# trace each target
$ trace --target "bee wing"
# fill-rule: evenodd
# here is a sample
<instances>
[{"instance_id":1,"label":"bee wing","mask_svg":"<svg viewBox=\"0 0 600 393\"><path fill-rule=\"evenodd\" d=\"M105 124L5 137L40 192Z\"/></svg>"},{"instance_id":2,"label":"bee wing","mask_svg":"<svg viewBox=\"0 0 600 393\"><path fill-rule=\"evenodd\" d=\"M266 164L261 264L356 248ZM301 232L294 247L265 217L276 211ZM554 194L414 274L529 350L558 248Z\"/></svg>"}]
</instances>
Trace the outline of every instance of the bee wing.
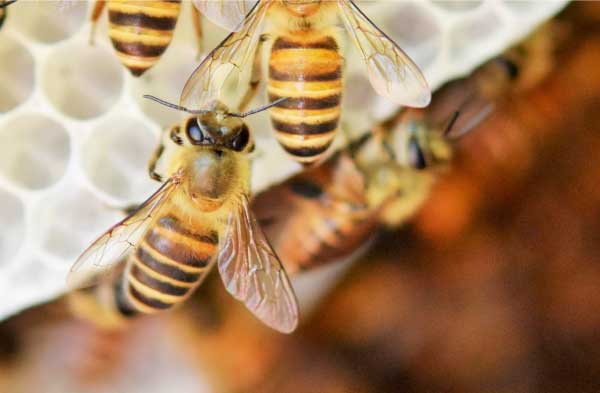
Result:
<instances>
[{"instance_id":1,"label":"bee wing","mask_svg":"<svg viewBox=\"0 0 600 393\"><path fill-rule=\"evenodd\" d=\"M400 105L412 107L424 107L428 105L431 99L431 91L424 76L418 67L402 49L373 23L356 5L352 0L337 0L340 11L340 15L349 34L360 51L366 64L369 78L371 84L378 94L387 98Z\"/></svg>"},{"instance_id":2,"label":"bee wing","mask_svg":"<svg viewBox=\"0 0 600 393\"><path fill-rule=\"evenodd\" d=\"M209 102L219 98L222 86L232 77L241 75L247 63L252 61L258 42L267 10L273 0L265 0L257 3L249 13L239 31L230 33L216 48L211 51L196 69L187 81L180 98L180 105L197 109L205 108Z\"/></svg>"},{"instance_id":3,"label":"bee wing","mask_svg":"<svg viewBox=\"0 0 600 393\"><path fill-rule=\"evenodd\" d=\"M219 26L229 31L236 32L240 30L243 25L242 23L250 11L258 0L193 0L195 7L209 20Z\"/></svg>"},{"instance_id":4,"label":"bee wing","mask_svg":"<svg viewBox=\"0 0 600 393\"><path fill-rule=\"evenodd\" d=\"M218 266L220 274L227 290L237 299L245 303L246 307L252 312L264 323L270 327L284 333L290 333L295 329L298 323L298 307L296 297L283 266L267 241L257 221L250 211L248 199L244 196L240 202L239 208L230 215L229 223L225 239L218 256Z\"/></svg>"},{"instance_id":5,"label":"bee wing","mask_svg":"<svg viewBox=\"0 0 600 393\"><path fill-rule=\"evenodd\" d=\"M172 178L167 181L134 212L112 227L95 241L84 251L71 268L67 278L69 288L79 288L92 286L98 283L117 266L125 260L130 251L134 250L151 223L156 214L168 199L170 194L175 190L178 183Z\"/></svg>"}]
</instances>

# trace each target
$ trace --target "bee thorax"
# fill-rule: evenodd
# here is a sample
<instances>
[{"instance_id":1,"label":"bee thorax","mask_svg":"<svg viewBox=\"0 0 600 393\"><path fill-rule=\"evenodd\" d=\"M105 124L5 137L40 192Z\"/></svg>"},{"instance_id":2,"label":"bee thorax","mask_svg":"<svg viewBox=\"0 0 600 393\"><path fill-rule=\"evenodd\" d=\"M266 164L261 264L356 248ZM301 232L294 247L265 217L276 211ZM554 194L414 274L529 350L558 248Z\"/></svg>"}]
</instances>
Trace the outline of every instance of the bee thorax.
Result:
<instances>
[{"instance_id":1,"label":"bee thorax","mask_svg":"<svg viewBox=\"0 0 600 393\"><path fill-rule=\"evenodd\" d=\"M213 210L219 207L222 201L230 192L236 176L236 166L232 156L225 150L211 149L199 153L197 157L192 161L189 171L189 182L188 186L190 197L199 204L202 209L208 211Z\"/></svg>"}]
</instances>

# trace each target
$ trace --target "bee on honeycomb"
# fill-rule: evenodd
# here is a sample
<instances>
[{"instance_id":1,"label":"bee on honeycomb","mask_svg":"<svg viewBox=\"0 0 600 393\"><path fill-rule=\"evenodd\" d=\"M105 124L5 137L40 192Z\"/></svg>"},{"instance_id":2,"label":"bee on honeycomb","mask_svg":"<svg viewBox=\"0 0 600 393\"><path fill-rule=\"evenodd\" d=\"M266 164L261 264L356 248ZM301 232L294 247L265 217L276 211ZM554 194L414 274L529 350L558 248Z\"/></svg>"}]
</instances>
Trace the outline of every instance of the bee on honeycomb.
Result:
<instances>
[{"instance_id":1,"label":"bee on honeycomb","mask_svg":"<svg viewBox=\"0 0 600 393\"><path fill-rule=\"evenodd\" d=\"M5 295L0 308L0 318L4 318L25 308L57 296L66 290L65 279L69 267L86 246L121 215L114 207L138 203L156 187L146 174L146 164L162 128L179 121L183 115L144 101L141 95L150 94L176 101L187 78L198 64L196 38L189 7L184 7L171 44L158 63L139 78L132 78L116 58L108 38L106 17L99 20L95 45L89 46L91 4L80 0L57 12L57 1L22 1L11 5L0 31L0 180L0 215L3 225L0 234L0 289ZM416 61L433 90L449 79L469 73L476 66L522 38L536 26L559 11L568 2L502 2L490 0L460 2L412 1L382 1L359 3L362 10ZM398 106L377 95L370 87L357 53L347 44L343 114L340 124L349 135L358 136L376 122L395 112ZM272 137L267 114L260 114L248 120L255 133L257 151L251 190L257 192L296 173L302 167L286 157ZM207 21L204 25L204 48L214 48L227 32ZM345 138L337 138L332 148L338 148ZM264 100L264 92L259 92L255 100Z\"/></svg>"}]
</instances>

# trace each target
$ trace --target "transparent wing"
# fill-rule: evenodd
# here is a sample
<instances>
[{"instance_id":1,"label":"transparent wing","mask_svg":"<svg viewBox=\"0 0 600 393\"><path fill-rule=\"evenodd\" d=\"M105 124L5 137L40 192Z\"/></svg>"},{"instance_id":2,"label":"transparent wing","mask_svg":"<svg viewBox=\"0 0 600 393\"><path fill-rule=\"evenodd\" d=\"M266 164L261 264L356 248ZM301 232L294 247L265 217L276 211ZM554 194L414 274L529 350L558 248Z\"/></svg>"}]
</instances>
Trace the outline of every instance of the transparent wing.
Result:
<instances>
[{"instance_id":1,"label":"transparent wing","mask_svg":"<svg viewBox=\"0 0 600 393\"><path fill-rule=\"evenodd\" d=\"M209 20L219 26L229 31L235 32L240 30L243 25L242 23L250 11L259 0L193 0L195 7Z\"/></svg>"},{"instance_id":2,"label":"transparent wing","mask_svg":"<svg viewBox=\"0 0 600 393\"><path fill-rule=\"evenodd\" d=\"M126 259L127 255L133 250L148 228L153 219L175 189L178 182L173 177L167 181L148 199L134 212L112 227L86 249L73 265L68 275L67 282L71 289L91 286L98 283L117 266Z\"/></svg>"},{"instance_id":3,"label":"transparent wing","mask_svg":"<svg viewBox=\"0 0 600 393\"><path fill-rule=\"evenodd\" d=\"M244 71L248 63L253 61L254 54L259 40L266 12L272 0L258 2L248 15L239 31L231 33L214 49L210 52L189 78L185 85L180 98L180 105L196 109L206 108L211 101L220 98L222 88L225 84L229 86L230 82L239 83L241 75Z\"/></svg>"},{"instance_id":4,"label":"transparent wing","mask_svg":"<svg viewBox=\"0 0 600 393\"><path fill-rule=\"evenodd\" d=\"M246 307L252 312L263 322L270 327L284 333L290 333L295 329L298 323L298 307L295 295L286 273L281 263L269 244L257 222L250 211L247 198L243 196L239 208L231 214L228 229L218 257L218 266L220 274L227 290L237 299L245 303Z\"/></svg>"},{"instance_id":5,"label":"transparent wing","mask_svg":"<svg viewBox=\"0 0 600 393\"><path fill-rule=\"evenodd\" d=\"M371 84L378 94L383 96L402 106L417 107L424 107L428 105L431 99L431 92L425 78L418 67L402 49L382 31L377 28L363 12L350 0L338 0L340 15L349 34L362 54L366 64Z\"/></svg>"}]
</instances>

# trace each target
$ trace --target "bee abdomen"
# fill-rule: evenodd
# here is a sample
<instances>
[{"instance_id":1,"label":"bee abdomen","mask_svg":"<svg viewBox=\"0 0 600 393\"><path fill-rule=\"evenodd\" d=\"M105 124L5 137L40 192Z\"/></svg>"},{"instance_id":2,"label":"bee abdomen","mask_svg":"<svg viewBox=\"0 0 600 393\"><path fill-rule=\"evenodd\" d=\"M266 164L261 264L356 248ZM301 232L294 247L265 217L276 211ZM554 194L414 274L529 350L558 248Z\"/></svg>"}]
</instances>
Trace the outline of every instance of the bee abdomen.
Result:
<instances>
[{"instance_id":1,"label":"bee abdomen","mask_svg":"<svg viewBox=\"0 0 600 393\"><path fill-rule=\"evenodd\" d=\"M316 182L299 179L290 185L290 191L310 204L311 208L305 210L306 214L288 231L292 234L279 244L278 252L287 263L290 271L306 270L316 266L346 257L368 240L373 232L372 217L371 211L365 206L361 206L343 201L333 201L323 202L322 198L323 190Z\"/></svg>"},{"instance_id":2,"label":"bee abdomen","mask_svg":"<svg viewBox=\"0 0 600 393\"><path fill-rule=\"evenodd\" d=\"M278 140L285 150L298 161L305 164L312 164L322 156L333 142L339 124L342 83L342 60L335 38L328 36L313 37L300 35L292 37L279 37L272 46L269 64L269 99L273 101L283 97L288 98L271 109L272 124Z\"/></svg>"},{"instance_id":3,"label":"bee abdomen","mask_svg":"<svg viewBox=\"0 0 600 393\"><path fill-rule=\"evenodd\" d=\"M152 313L169 308L185 300L197 286L208 271L213 258L217 251L218 236L215 231L205 230L201 233L191 231L183 226L180 220L171 216L166 216L159 219L156 225L147 233L135 252L130 258L127 272L125 276L126 284L122 292L130 308L140 313Z\"/></svg>"},{"instance_id":4,"label":"bee abdomen","mask_svg":"<svg viewBox=\"0 0 600 393\"><path fill-rule=\"evenodd\" d=\"M110 23L109 34L114 47L120 60L135 76L139 76L156 63L171 41L180 10L180 1L148 1L142 3L128 0L122 1L111 0L109 4L109 19Z\"/></svg>"}]
</instances>

